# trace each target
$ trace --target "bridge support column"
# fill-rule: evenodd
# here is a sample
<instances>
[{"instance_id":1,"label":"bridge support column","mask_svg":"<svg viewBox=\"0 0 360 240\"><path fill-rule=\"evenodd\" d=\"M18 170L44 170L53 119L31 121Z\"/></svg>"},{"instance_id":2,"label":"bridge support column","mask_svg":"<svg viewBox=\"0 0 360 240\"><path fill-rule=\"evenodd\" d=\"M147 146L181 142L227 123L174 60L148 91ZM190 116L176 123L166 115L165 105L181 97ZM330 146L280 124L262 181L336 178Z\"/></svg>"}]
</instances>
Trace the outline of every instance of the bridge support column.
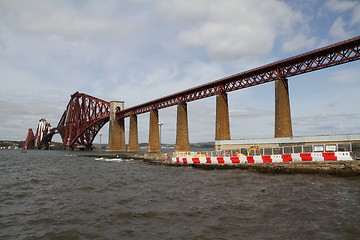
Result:
<instances>
[{"instance_id":1,"label":"bridge support column","mask_svg":"<svg viewBox=\"0 0 360 240\"><path fill-rule=\"evenodd\" d=\"M134 115L130 116L130 125L129 140L128 151L131 152L139 152L140 148L139 149L138 136L138 128L137 115Z\"/></svg>"},{"instance_id":2,"label":"bridge support column","mask_svg":"<svg viewBox=\"0 0 360 240\"><path fill-rule=\"evenodd\" d=\"M160 140L159 129L159 117L158 110L156 109L150 111L149 131L149 139L148 152L161 152Z\"/></svg>"},{"instance_id":3,"label":"bridge support column","mask_svg":"<svg viewBox=\"0 0 360 240\"><path fill-rule=\"evenodd\" d=\"M183 102L184 103L179 103L177 106L177 124L176 137L176 141L175 152L190 152L190 146L188 130L188 126L187 107L187 103Z\"/></svg>"},{"instance_id":4,"label":"bridge support column","mask_svg":"<svg viewBox=\"0 0 360 240\"><path fill-rule=\"evenodd\" d=\"M216 95L216 125L215 140L230 140L230 125L229 121L228 102L227 93L225 92L221 92Z\"/></svg>"},{"instance_id":5,"label":"bridge support column","mask_svg":"<svg viewBox=\"0 0 360 240\"><path fill-rule=\"evenodd\" d=\"M108 151L126 151L125 136L125 126L124 119L116 119L116 112L124 109L124 102L116 101L111 101L110 104L110 109L109 130L109 134Z\"/></svg>"},{"instance_id":6,"label":"bridge support column","mask_svg":"<svg viewBox=\"0 0 360 240\"><path fill-rule=\"evenodd\" d=\"M279 78L275 80L275 125L274 136L275 138L286 137L293 137L292 130L291 116L290 107L289 95L288 84L288 80L285 78Z\"/></svg>"}]
</instances>

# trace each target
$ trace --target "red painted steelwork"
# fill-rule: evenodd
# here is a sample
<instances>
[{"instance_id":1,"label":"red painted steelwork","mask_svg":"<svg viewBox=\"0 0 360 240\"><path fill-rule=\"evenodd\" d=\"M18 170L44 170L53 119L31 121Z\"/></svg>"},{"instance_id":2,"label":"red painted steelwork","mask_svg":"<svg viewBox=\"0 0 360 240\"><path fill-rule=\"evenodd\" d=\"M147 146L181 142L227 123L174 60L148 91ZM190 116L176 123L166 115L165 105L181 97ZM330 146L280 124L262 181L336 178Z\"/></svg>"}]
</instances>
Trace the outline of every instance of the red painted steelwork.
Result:
<instances>
[{"instance_id":1,"label":"red painted steelwork","mask_svg":"<svg viewBox=\"0 0 360 240\"><path fill-rule=\"evenodd\" d=\"M220 92L228 92L272 81L279 77L289 77L324 68L353 61L360 59L360 37L356 37L351 39L309 52L276 62L257 68L227 77L155 100L133 107L124 110L116 113L117 118L124 118L132 115L144 113L151 110L164 108L172 106L182 102L188 102L208 97L213 96ZM72 149L76 147L80 148L91 149L93 140L101 128L109 121L110 103L106 101L81 93L77 92L72 95L69 103L56 128L49 129L49 126L42 129L43 136L37 142L35 146L35 140L40 134L34 135L31 129L29 129L24 148L47 148L53 135L59 132L66 147Z\"/></svg>"},{"instance_id":2,"label":"red painted steelwork","mask_svg":"<svg viewBox=\"0 0 360 240\"><path fill-rule=\"evenodd\" d=\"M47 134L43 136L43 137L39 144L35 146L37 150L38 149L48 149L50 148L50 144L53 136L54 134L58 133L57 128L50 128L47 132Z\"/></svg>"},{"instance_id":3,"label":"red painted steelwork","mask_svg":"<svg viewBox=\"0 0 360 240\"><path fill-rule=\"evenodd\" d=\"M117 118L123 118L147 112L151 110L164 108L176 105L182 102L188 102L208 97L213 96L220 92L228 92L268 82L272 81L279 77L289 77L341 64L357 60L360 58L360 36L312 51L289 58L247 71L227 77L202 85L161 98L139 105L126 109L117 113Z\"/></svg>"},{"instance_id":4,"label":"red painted steelwork","mask_svg":"<svg viewBox=\"0 0 360 240\"><path fill-rule=\"evenodd\" d=\"M50 135L52 129L50 124L47 119L40 119L37 128L35 138L35 148L38 149L48 149L53 135L54 134Z\"/></svg>"},{"instance_id":5,"label":"red painted steelwork","mask_svg":"<svg viewBox=\"0 0 360 240\"><path fill-rule=\"evenodd\" d=\"M96 135L103 126L109 121L110 103L106 101L81 93L77 92L72 95L69 103L58 124L57 129L61 136L64 144L67 148L79 148L92 149L92 143Z\"/></svg>"},{"instance_id":6,"label":"red painted steelwork","mask_svg":"<svg viewBox=\"0 0 360 240\"><path fill-rule=\"evenodd\" d=\"M24 145L22 149L23 153L26 149L34 149L35 147L35 139L36 139L34 135L33 131L30 127L28 130L28 132Z\"/></svg>"},{"instance_id":7,"label":"red painted steelwork","mask_svg":"<svg viewBox=\"0 0 360 240\"><path fill-rule=\"evenodd\" d=\"M33 129L28 129L28 134L23 147L22 150L23 152L27 149L49 149L50 143L52 138L55 133L57 133L57 129L55 128L51 128L50 123L45 119L40 119L37 127L36 134L35 136L32 130Z\"/></svg>"}]
</instances>

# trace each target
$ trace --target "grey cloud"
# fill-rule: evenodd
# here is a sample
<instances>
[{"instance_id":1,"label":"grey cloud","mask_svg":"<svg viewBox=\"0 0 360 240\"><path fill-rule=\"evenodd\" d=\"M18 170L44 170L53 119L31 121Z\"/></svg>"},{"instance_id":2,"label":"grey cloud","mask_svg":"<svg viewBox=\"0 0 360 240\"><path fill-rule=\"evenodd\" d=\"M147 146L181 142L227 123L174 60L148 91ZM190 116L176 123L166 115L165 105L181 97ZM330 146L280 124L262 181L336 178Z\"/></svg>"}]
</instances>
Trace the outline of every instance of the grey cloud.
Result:
<instances>
[{"instance_id":1,"label":"grey cloud","mask_svg":"<svg viewBox=\"0 0 360 240\"><path fill-rule=\"evenodd\" d=\"M296 24L300 22L304 24L300 13L294 11L281 1L256 1L252 0L250 1L219 1L203 2L203 12L208 12L207 16L193 27L185 30L179 33L179 43L194 47L202 47L206 48L210 56L218 60L227 59L235 59L241 57L253 55L265 56L272 51L276 38L280 35L288 34ZM179 10L180 15L182 12L181 7ZM284 23L283 19L288 19Z\"/></svg>"},{"instance_id":2,"label":"grey cloud","mask_svg":"<svg viewBox=\"0 0 360 240\"><path fill-rule=\"evenodd\" d=\"M124 100L126 108L249 69L280 59L283 51L299 51L296 47L317 46L316 41L332 43L332 37L317 34L317 30L324 27L316 22L316 16L307 12L306 8L290 7L290 1L231 0L199 1L170 0L148 1L143 0L105 1L39 1L1 0L0 5L0 39L7 46L0 51L0 100L6 105L0 105L0 119L7 127L0 129L0 136L5 132L22 139L29 127L35 128L38 120L43 117L48 118L53 126L57 123L73 92L79 91L106 100ZM233 138L272 136L273 112L268 90L262 87L229 94L230 117ZM190 136L192 141L213 140L215 121L215 98L209 98L188 103ZM347 105L341 108L344 115L358 112L351 104L358 101L357 86L357 63L351 63L348 72L341 72L338 67L332 73L339 71L331 80L338 82L339 96L321 94L318 102L332 103L342 98L347 98ZM164 126L164 142L174 142L176 121L176 108L160 110L161 121L167 122ZM148 114L139 115L139 139L144 142L148 140ZM308 84L322 91L325 80L320 88L317 79L330 79L319 70L314 78L307 74ZM293 109L314 109L313 102L292 102ZM307 98L309 93L307 87L302 89L291 89L291 93L297 92L299 99ZM339 116L339 121L348 121L352 129L356 128L358 120ZM300 135L308 130L295 124ZM313 27L303 19L315 18ZM295 118L294 122L300 121L310 126L311 122ZM328 86L328 92L335 93L334 86ZM336 16L329 18L329 23L335 20ZM354 31L354 24L346 26ZM41 24L39 19L50 19ZM308 4L298 0L301 6ZM243 105L243 110L234 110Z\"/></svg>"},{"instance_id":3,"label":"grey cloud","mask_svg":"<svg viewBox=\"0 0 360 240\"><path fill-rule=\"evenodd\" d=\"M332 81L346 84L359 83L360 83L360 71L358 71L354 69L345 69L334 72L330 77L330 78Z\"/></svg>"},{"instance_id":4,"label":"grey cloud","mask_svg":"<svg viewBox=\"0 0 360 240\"><path fill-rule=\"evenodd\" d=\"M234 110L230 110L229 112L231 117L237 117L235 118L242 117L248 117L265 116L269 116L274 115L274 111L265 109L247 108L246 109Z\"/></svg>"}]
</instances>

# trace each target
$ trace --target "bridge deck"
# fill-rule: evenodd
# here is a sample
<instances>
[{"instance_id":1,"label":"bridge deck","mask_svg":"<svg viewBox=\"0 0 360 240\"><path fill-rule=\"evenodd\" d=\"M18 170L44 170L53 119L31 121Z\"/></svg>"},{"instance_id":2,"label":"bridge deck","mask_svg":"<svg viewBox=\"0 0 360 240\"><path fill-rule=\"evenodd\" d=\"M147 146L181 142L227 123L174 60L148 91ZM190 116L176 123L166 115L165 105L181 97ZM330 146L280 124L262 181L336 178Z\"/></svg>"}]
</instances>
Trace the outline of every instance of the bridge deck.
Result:
<instances>
[{"instance_id":1,"label":"bridge deck","mask_svg":"<svg viewBox=\"0 0 360 240\"><path fill-rule=\"evenodd\" d=\"M344 41L308 52L266 65L230 76L192 88L173 94L145 103L126 109L117 113L117 118L123 118L151 111L152 110L164 108L176 105L182 102L188 102L216 95L221 92L228 92L272 81L278 78L285 77L289 77L317 70L353 61L360 59L360 36Z\"/></svg>"}]
</instances>

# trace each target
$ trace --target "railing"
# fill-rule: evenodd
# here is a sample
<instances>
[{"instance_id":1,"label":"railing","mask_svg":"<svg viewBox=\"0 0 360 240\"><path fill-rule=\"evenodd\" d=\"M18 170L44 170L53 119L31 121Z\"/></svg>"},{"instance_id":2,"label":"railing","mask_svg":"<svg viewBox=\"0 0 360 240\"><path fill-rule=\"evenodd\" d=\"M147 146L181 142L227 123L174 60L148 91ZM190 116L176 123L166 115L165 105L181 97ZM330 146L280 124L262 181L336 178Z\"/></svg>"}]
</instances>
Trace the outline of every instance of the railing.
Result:
<instances>
[{"instance_id":1,"label":"railing","mask_svg":"<svg viewBox=\"0 0 360 240\"><path fill-rule=\"evenodd\" d=\"M193 152L189 152L173 153L174 157L219 157L242 156L247 156L270 155L277 155L297 153L326 152L352 152L352 143L337 143L335 144L324 144L304 145L284 146L280 147L266 148L258 148L257 146L253 148L243 148L235 150L208 151Z\"/></svg>"}]
</instances>

